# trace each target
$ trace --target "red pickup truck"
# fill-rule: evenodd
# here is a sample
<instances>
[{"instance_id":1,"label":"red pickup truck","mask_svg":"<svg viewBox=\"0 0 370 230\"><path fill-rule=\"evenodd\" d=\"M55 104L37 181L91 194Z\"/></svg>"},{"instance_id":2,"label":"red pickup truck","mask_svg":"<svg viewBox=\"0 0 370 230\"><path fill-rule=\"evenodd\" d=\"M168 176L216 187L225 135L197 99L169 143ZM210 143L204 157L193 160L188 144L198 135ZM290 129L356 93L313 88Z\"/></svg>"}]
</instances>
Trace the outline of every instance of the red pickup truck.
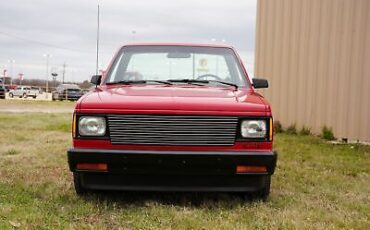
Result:
<instances>
[{"instance_id":1,"label":"red pickup truck","mask_svg":"<svg viewBox=\"0 0 370 230\"><path fill-rule=\"evenodd\" d=\"M273 137L272 112L269 103L254 89L269 87L265 79L254 79L250 81L240 58L232 47L222 45L176 44L157 44L136 44L123 46L117 53L104 75L93 76L91 82L96 85L95 91L88 93L78 100L73 117L73 148L68 150L68 161L70 169L73 173L75 189L78 195L93 190L192 191L236 192L253 194L264 200L269 195L271 178L276 165L277 155L272 149Z\"/></svg>"}]
</instances>

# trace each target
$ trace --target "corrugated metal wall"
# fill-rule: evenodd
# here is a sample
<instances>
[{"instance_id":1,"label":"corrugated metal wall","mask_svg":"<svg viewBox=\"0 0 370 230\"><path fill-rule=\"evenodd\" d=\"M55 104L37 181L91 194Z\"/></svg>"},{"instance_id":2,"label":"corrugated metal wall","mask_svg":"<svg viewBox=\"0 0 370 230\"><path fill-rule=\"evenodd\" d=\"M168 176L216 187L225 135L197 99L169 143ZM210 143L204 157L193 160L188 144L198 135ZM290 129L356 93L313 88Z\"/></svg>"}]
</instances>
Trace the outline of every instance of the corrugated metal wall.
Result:
<instances>
[{"instance_id":1,"label":"corrugated metal wall","mask_svg":"<svg viewBox=\"0 0 370 230\"><path fill-rule=\"evenodd\" d=\"M324 125L332 128L337 138L347 138L351 140L370 141L370 0L258 0L257 19L255 76L268 79L271 87L263 92L271 103L275 118L285 126L296 124L298 129L304 125L319 134Z\"/></svg>"}]
</instances>

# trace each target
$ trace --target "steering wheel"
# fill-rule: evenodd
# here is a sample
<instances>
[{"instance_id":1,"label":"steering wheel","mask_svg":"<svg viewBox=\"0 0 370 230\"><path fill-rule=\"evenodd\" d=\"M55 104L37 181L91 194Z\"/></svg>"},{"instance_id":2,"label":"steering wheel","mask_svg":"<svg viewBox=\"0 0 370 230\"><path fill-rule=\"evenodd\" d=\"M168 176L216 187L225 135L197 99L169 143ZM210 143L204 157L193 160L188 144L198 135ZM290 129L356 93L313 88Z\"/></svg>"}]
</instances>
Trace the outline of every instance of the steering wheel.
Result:
<instances>
[{"instance_id":1,"label":"steering wheel","mask_svg":"<svg viewBox=\"0 0 370 230\"><path fill-rule=\"evenodd\" d=\"M195 79L198 80L206 80L206 78L211 77L215 79L215 80L222 81L222 79L216 75L212 74L205 74L200 76L199 76Z\"/></svg>"}]
</instances>

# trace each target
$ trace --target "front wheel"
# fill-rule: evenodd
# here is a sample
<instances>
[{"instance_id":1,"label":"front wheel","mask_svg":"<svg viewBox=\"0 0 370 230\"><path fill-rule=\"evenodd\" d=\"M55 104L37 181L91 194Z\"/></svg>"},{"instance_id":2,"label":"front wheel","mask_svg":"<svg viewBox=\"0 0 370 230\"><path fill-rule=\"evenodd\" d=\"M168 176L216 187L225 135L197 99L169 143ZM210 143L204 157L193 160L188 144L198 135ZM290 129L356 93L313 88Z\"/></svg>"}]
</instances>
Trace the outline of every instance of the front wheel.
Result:
<instances>
[{"instance_id":1,"label":"front wheel","mask_svg":"<svg viewBox=\"0 0 370 230\"><path fill-rule=\"evenodd\" d=\"M74 186L76 194L80 196L85 195L88 191L82 184L81 180L82 180L81 174L76 172L74 172L73 175L74 182Z\"/></svg>"},{"instance_id":2,"label":"front wheel","mask_svg":"<svg viewBox=\"0 0 370 230\"><path fill-rule=\"evenodd\" d=\"M271 175L270 175L263 177L264 182L262 183L264 184L263 188L253 194L254 198L259 199L263 201L266 201L270 193L271 177Z\"/></svg>"}]
</instances>

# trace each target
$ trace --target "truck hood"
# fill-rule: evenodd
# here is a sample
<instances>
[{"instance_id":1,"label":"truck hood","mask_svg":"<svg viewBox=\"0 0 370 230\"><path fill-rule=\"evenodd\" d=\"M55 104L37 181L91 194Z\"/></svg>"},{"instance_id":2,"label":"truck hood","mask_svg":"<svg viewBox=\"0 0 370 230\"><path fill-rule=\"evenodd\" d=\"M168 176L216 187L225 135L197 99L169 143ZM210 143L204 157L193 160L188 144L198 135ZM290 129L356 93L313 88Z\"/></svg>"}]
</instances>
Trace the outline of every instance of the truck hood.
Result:
<instances>
[{"instance_id":1,"label":"truck hood","mask_svg":"<svg viewBox=\"0 0 370 230\"><path fill-rule=\"evenodd\" d=\"M88 94L81 98L77 107L82 112L125 112L172 111L173 114L177 111L200 112L212 111L236 113L235 112L259 115L266 112L268 107L259 95L250 90L236 90L232 87L210 87L206 86L182 85L130 85L126 86L102 86L95 91Z\"/></svg>"}]
</instances>

